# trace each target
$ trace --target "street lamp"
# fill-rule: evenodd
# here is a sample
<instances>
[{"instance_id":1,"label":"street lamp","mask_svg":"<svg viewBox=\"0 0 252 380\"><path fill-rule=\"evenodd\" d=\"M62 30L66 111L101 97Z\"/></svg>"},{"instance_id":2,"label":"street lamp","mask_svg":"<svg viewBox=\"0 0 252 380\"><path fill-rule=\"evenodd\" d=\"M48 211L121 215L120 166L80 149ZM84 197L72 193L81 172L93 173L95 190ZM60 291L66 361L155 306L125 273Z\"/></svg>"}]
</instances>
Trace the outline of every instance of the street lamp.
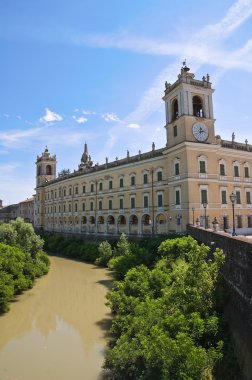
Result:
<instances>
[{"instance_id":1,"label":"street lamp","mask_svg":"<svg viewBox=\"0 0 252 380\"><path fill-rule=\"evenodd\" d=\"M196 208L192 207L193 217L193 227L194 225L194 215L195 209Z\"/></svg>"},{"instance_id":2,"label":"street lamp","mask_svg":"<svg viewBox=\"0 0 252 380\"><path fill-rule=\"evenodd\" d=\"M207 222L206 213L207 203L205 202L203 203L204 213L205 226L205 230L207 227Z\"/></svg>"},{"instance_id":3,"label":"street lamp","mask_svg":"<svg viewBox=\"0 0 252 380\"><path fill-rule=\"evenodd\" d=\"M233 220L233 229L232 236L236 236L235 229L235 222L234 207L237 197L234 191L232 191L232 193L230 195L230 200L232 204Z\"/></svg>"}]
</instances>

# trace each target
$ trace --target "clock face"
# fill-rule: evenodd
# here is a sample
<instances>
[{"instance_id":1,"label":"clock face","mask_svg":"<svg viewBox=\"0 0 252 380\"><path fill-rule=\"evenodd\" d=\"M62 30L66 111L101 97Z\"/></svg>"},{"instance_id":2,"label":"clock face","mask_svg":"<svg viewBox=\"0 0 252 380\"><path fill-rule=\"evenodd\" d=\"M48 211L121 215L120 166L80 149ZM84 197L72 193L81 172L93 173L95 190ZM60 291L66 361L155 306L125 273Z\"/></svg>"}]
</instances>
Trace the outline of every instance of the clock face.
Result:
<instances>
[{"instance_id":1,"label":"clock face","mask_svg":"<svg viewBox=\"0 0 252 380\"><path fill-rule=\"evenodd\" d=\"M202 123L198 122L193 125L192 132L194 136L199 142L203 142L207 140L208 136L208 130L207 126Z\"/></svg>"}]
</instances>

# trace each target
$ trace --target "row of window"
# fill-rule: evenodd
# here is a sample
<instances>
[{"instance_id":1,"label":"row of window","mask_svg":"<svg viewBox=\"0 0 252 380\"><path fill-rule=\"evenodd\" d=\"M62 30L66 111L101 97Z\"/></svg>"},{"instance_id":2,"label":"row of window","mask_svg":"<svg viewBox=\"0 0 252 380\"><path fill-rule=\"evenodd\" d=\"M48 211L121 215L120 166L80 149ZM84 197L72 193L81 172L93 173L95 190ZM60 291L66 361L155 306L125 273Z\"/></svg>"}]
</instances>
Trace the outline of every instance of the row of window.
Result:
<instances>
[{"instance_id":1,"label":"row of window","mask_svg":"<svg viewBox=\"0 0 252 380\"><path fill-rule=\"evenodd\" d=\"M208 190L206 189L201 189L200 192L201 204L208 204ZM175 205L181 205L181 189L180 187L175 189ZM227 190L221 190L221 204L226 205L229 201L227 193ZM245 191L245 201L247 205L251 205L251 191ZM241 191L239 190L235 190L236 196L236 204L242 204L241 195Z\"/></svg>"},{"instance_id":2,"label":"row of window","mask_svg":"<svg viewBox=\"0 0 252 380\"><path fill-rule=\"evenodd\" d=\"M207 165L206 160L199 160L199 173L204 174L208 173L207 172ZM226 166L224 163L220 163L219 166L219 174L222 176L226 176ZM180 174L180 163L181 162L177 161L175 162L174 163L174 175L176 176ZM236 177L240 177L240 169L239 165L233 165L233 176ZM245 166L243 167L244 171L243 173L245 178L249 178L250 177L249 168L248 166Z\"/></svg>"},{"instance_id":3,"label":"row of window","mask_svg":"<svg viewBox=\"0 0 252 380\"><path fill-rule=\"evenodd\" d=\"M74 208L72 211L72 204L70 203L68 204L68 208L67 210L66 204L60 205L58 205L58 212L78 212L78 203L74 203ZM149 196L148 194L144 195L143 196L143 208L148 208L150 207ZM163 193L158 193L157 196L157 207L163 207ZM130 200L130 208L135 210L136 206L136 197L131 195ZM119 201L119 209L122 210L124 209L124 198L120 198ZM95 208L95 204L94 200L90 200L90 206L89 210L94 212ZM113 199L109 199L108 204L108 210L113 210ZM103 210L103 202L102 200L98 200L98 209L99 211ZM53 206L50 206L45 208L45 213L53 212ZM82 202L82 211L86 211L86 202ZM54 211L56 214L57 210L57 206L54 206Z\"/></svg>"},{"instance_id":4,"label":"row of window","mask_svg":"<svg viewBox=\"0 0 252 380\"><path fill-rule=\"evenodd\" d=\"M221 204L225 205L226 204L229 202L227 191L228 190L221 190ZM208 203L208 196L207 191L206 189L202 189L201 192L201 204ZM246 204L250 205L251 203L251 192L249 191L245 191L245 200ZM241 197L241 193L240 189L235 191L236 195L236 204L242 204Z\"/></svg>"},{"instance_id":5,"label":"row of window","mask_svg":"<svg viewBox=\"0 0 252 380\"><path fill-rule=\"evenodd\" d=\"M103 183L101 180L97 185L98 188L95 188L95 183L91 183L90 186L90 192L93 193L98 190L99 191L103 191ZM68 195L72 195L73 194L78 195L79 193L79 187L75 186L73 190L72 190L71 186L68 190ZM46 199L50 199L50 197L55 199L57 198L57 191L54 191L52 189L50 194L49 191L46 195ZM131 174L130 179L130 186L136 186L136 176ZM163 180L163 174L161 170L160 169L157 173L156 180L159 182ZM65 189L59 189L58 193L59 197L66 196L67 194L67 190ZM144 173L143 176L143 184L148 184L148 173ZM108 185L108 189L111 190L113 189L113 180L109 178ZM122 176L119 180L119 187L122 188L124 187L124 179ZM86 185L82 185L82 193L85 194L86 192Z\"/></svg>"}]
</instances>

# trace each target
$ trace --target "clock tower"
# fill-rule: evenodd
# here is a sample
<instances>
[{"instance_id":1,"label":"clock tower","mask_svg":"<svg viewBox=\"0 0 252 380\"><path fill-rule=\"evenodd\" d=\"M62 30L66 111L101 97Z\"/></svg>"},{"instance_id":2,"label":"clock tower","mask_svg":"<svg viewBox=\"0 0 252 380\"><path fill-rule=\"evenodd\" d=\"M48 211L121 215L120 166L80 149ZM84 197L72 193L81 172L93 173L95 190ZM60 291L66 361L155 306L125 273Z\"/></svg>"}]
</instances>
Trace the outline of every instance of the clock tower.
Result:
<instances>
[{"instance_id":1,"label":"clock tower","mask_svg":"<svg viewBox=\"0 0 252 380\"><path fill-rule=\"evenodd\" d=\"M165 101L166 117L167 147L171 147L185 141L209 144L214 144L215 142L214 119L213 114L212 95L214 91L211 86L209 75L203 76L201 80L196 80L194 75L186 65L186 62L184 62L177 80L174 84L165 83L165 93L163 100Z\"/></svg>"}]
</instances>

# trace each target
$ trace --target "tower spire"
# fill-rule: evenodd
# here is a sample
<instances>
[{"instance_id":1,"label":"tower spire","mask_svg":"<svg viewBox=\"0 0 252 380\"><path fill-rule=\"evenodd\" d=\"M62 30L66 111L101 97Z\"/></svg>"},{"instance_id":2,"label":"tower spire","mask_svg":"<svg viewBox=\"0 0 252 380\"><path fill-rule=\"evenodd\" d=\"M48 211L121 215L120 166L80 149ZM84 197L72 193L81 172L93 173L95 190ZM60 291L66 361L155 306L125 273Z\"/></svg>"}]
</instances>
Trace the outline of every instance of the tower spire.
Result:
<instances>
[{"instance_id":1,"label":"tower spire","mask_svg":"<svg viewBox=\"0 0 252 380\"><path fill-rule=\"evenodd\" d=\"M86 142L85 141L84 148L84 153L82 154L81 161L84 165L85 164L88 162L88 157L89 159L88 154L88 147Z\"/></svg>"},{"instance_id":2,"label":"tower spire","mask_svg":"<svg viewBox=\"0 0 252 380\"><path fill-rule=\"evenodd\" d=\"M88 146L86 142L85 141L84 147L84 151L81 158L81 164L79 165L79 169L84 168L88 168L92 166L93 162L92 163L91 158L89 154L88 153Z\"/></svg>"}]
</instances>

